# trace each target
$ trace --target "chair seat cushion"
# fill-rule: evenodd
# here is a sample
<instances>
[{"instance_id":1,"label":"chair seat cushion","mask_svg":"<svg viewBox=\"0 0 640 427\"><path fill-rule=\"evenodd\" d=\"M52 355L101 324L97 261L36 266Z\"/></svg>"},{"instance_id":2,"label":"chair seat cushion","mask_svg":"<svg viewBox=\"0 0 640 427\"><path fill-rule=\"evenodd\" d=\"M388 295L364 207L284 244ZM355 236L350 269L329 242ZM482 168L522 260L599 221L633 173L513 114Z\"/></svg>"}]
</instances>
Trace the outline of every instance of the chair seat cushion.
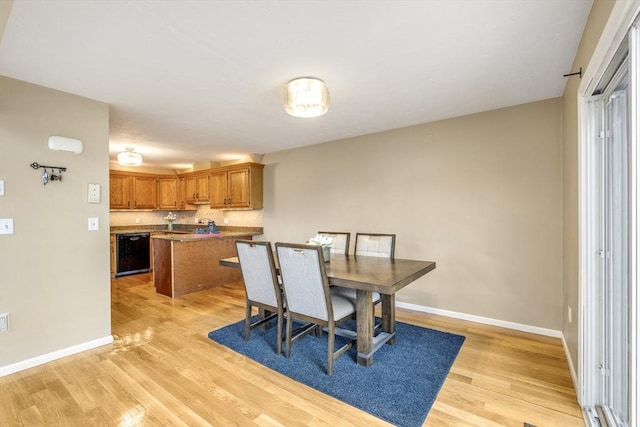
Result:
<instances>
[{"instance_id":1,"label":"chair seat cushion","mask_svg":"<svg viewBox=\"0 0 640 427\"><path fill-rule=\"evenodd\" d=\"M339 294L332 293L331 296L332 304L333 308L334 320L339 320L349 316L356 312L356 303L355 299L352 299Z\"/></svg>"}]
</instances>

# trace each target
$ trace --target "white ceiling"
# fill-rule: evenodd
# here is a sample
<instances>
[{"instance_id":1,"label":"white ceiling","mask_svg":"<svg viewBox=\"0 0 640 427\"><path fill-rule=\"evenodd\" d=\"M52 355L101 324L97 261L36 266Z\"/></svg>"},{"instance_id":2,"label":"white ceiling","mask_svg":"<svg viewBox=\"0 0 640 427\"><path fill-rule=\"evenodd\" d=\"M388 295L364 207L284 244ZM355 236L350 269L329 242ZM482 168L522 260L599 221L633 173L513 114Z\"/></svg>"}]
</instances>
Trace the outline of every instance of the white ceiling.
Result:
<instances>
[{"instance_id":1,"label":"white ceiling","mask_svg":"<svg viewBox=\"0 0 640 427\"><path fill-rule=\"evenodd\" d=\"M229 160L250 153L262 154L561 96L582 32L593 0L268 1L173 1L15 0L0 46L0 74L110 103L110 150L112 159L126 146L133 146L144 156L146 166L189 167L193 162ZM284 83L295 77L311 75L323 79L330 89L332 104L327 115L312 120L289 117L281 107Z\"/></svg>"}]
</instances>

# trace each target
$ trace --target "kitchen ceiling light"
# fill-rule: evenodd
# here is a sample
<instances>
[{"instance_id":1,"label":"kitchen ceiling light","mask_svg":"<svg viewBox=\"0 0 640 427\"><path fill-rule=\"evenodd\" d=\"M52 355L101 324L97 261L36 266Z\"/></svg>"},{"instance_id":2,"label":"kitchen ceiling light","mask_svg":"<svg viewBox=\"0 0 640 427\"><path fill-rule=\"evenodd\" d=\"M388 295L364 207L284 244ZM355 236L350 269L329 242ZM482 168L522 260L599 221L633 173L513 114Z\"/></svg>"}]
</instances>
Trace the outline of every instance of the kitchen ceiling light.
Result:
<instances>
[{"instance_id":1,"label":"kitchen ceiling light","mask_svg":"<svg viewBox=\"0 0 640 427\"><path fill-rule=\"evenodd\" d=\"M285 87L283 103L287 113L293 116L303 118L309 118L321 116L328 111L330 98L327 85L320 79L309 77L301 77L289 81Z\"/></svg>"},{"instance_id":2,"label":"kitchen ceiling light","mask_svg":"<svg viewBox=\"0 0 640 427\"><path fill-rule=\"evenodd\" d=\"M120 165L125 166L141 166L142 162L142 156L139 154L134 152L134 148L128 147L124 151L118 154L117 158Z\"/></svg>"}]
</instances>

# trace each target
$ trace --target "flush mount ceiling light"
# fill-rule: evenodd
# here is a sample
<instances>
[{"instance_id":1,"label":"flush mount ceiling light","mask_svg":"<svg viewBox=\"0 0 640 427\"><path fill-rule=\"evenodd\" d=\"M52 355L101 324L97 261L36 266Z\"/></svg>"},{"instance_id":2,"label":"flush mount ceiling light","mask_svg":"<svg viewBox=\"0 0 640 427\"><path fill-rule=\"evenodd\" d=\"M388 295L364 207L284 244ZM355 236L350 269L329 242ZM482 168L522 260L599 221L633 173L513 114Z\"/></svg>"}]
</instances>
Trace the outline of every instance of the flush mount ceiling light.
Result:
<instances>
[{"instance_id":1,"label":"flush mount ceiling light","mask_svg":"<svg viewBox=\"0 0 640 427\"><path fill-rule=\"evenodd\" d=\"M125 166L141 166L142 162L142 156L139 154L134 152L134 148L126 147L124 151L118 154L117 158L120 165Z\"/></svg>"},{"instance_id":2,"label":"flush mount ceiling light","mask_svg":"<svg viewBox=\"0 0 640 427\"><path fill-rule=\"evenodd\" d=\"M289 81L285 87L283 103L287 113L295 117L306 118L318 117L324 114L328 111L330 98L327 86L322 80L311 77L300 77Z\"/></svg>"}]
</instances>

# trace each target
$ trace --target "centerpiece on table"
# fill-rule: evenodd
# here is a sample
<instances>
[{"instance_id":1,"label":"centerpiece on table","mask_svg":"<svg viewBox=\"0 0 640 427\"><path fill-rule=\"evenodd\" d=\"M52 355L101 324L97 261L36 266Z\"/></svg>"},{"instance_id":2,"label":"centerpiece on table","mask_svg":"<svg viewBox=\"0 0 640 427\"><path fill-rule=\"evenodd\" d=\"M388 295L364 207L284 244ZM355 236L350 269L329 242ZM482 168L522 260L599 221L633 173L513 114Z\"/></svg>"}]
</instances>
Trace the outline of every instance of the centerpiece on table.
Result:
<instances>
[{"instance_id":1,"label":"centerpiece on table","mask_svg":"<svg viewBox=\"0 0 640 427\"><path fill-rule=\"evenodd\" d=\"M325 262L329 262L330 258L330 250L333 246L334 242L332 237L318 234L316 236L309 239L307 243L314 245L322 246L323 255Z\"/></svg>"},{"instance_id":2,"label":"centerpiece on table","mask_svg":"<svg viewBox=\"0 0 640 427\"><path fill-rule=\"evenodd\" d=\"M173 230L173 220L174 222L177 218L177 215L172 212L169 212L167 216L164 217L164 219L168 221L168 229L169 231Z\"/></svg>"}]
</instances>

